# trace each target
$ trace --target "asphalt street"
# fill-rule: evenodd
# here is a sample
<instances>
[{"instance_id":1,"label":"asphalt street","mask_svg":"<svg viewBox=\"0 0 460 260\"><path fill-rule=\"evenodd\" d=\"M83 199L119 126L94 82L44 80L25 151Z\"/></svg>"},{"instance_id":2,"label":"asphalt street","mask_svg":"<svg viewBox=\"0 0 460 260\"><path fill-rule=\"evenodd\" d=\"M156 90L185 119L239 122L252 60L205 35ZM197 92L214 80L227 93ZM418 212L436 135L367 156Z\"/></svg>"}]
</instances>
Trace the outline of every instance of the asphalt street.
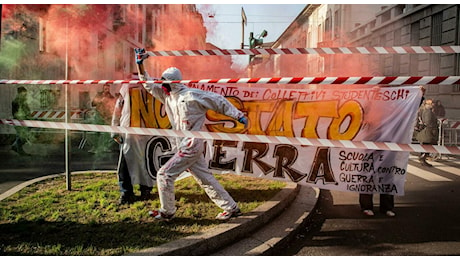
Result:
<instances>
[{"instance_id":1,"label":"asphalt street","mask_svg":"<svg viewBox=\"0 0 460 260\"><path fill-rule=\"evenodd\" d=\"M378 212L378 196L374 196L374 208L375 216L369 217L362 214L359 205L358 193L342 192L322 190L318 203L317 209L311 221L290 244L289 248L279 252L280 255L315 256L441 256L460 255L460 209L459 205L460 197L460 162L458 158L445 158L438 162L433 162L433 168L420 166L415 156L410 156L405 187L405 196L395 196L395 207L396 217L390 218Z\"/></svg>"}]
</instances>

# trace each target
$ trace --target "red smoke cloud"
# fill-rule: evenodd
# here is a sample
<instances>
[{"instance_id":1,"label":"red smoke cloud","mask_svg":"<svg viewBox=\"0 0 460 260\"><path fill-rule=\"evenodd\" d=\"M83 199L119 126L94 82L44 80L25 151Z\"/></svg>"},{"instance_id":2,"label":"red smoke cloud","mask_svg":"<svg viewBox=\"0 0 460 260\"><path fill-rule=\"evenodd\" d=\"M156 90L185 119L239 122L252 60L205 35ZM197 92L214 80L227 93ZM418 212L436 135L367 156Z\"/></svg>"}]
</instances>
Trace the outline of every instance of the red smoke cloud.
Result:
<instances>
[{"instance_id":1,"label":"red smoke cloud","mask_svg":"<svg viewBox=\"0 0 460 260\"><path fill-rule=\"evenodd\" d=\"M118 79L124 75L118 73L114 74L114 66L106 66L99 64L101 59L114 63L117 59L122 60L121 53L116 46L122 39L126 39L126 35L136 32L146 21L130 11L137 8L126 8L127 14L123 24L113 31L102 29L107 26L112 26L113 14L117 12L118 5L95 4L91 5L53 4L49 5L26 5L3 5L3 12L2 16L6 20L13 17L17 13L21 12L28 16L37 18L41 17L46 23L47 51L59 57L64 61L67 49L70 58L69 63L71 68L70 79ZM154 45L149 50L180 50L217 48L206 44L206 29L200 14L187 12L183 13L181 5L167 5L163 13L155 14L157 20L156 24L162 32L150 40ZM154 76L152 72L162 71L171 65L182 69L185 78L191 79L225 77L235 77L236 73L231 68L231 58L220 56L201 56L197 57L151 57L146 62L146 68ZM93 46L96 39L99 46ZM134 57L132 61L134 68Z\"/></svg>"},{"instance_id":2,"label":"red smoke cloud","mask_svg":"<svg viewBox=\"0 0 460 260\"><path fill-rule=\"evenodd\" d=\"M178 15L180 12L176 9L181 8L180 5L170 5L165 11L157 17L158 24L162 26L162 33L161 37L157 39L153 39L155 45L154 50L197 50L214 49L219 48L206 42L206 36L207 30L203 24L203 20L200 13L185 15ZM179 67L182 71L184 79L198 79L209 78L232 77L236 77L237 73L231 69L232 62L230 56L184 56L180 57L152 57L147 60L148 68L152 68L151 64L156 67L158 71L162 71L170 66Z\"/></svg>"}]
</instances>

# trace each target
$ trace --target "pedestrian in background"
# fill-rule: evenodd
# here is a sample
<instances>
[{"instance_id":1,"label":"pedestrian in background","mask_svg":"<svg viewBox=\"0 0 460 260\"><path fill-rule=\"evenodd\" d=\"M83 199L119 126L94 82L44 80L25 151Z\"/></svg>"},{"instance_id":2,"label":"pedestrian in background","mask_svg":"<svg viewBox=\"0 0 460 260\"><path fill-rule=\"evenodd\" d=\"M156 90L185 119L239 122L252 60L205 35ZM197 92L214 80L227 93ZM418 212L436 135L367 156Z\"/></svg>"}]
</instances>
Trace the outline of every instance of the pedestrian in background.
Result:
<instances>
[{"instance_id":1,"label":"pedestrian in background","mask_svg":"<svg viewBox=\"0 0 460 260\"><path fill-rule=\"evenodd\" d=\"M397 215L394 211L394 195L390 194L380 193L379 196L379 212L389 217L394 217ZM374 205L373 200L374 194L369 194L359 193L359 201L361 209L364 215L369 216L374 216ZM385 151L377 150L373 152L374 156L383 158L384 159L374 162L374 167L378 168L382 165L387 165L391 162L395 161L399 154L395 152L391 152Z\"/></svg>"},{"instance_id":2,"label":"pedestrian in background","mask_svg":"<svg viewBox=\"0 0 460 260\"><path fill-rule=\"evenodd\" d=\"M388 194L379 194L379 211L384 214L385 214L390 217L394 217L396 215L393 210L394 208L394 195ZM373 194L361 194L360 192L359 197L359 201L363 214L367 215L368 216L374 216L373 206Z\"/></svg>"},{"instance_id":3,"label":"pedestrian in background","mask_svg":"<svg viewBox=\"0 0 460 260\"><path fill-rule=\"evenodd\" d=\"M136 200L133 185L139 184L140 194L140 200L148 200L152 198L151 192L155 183L153 177L149 175L145 166L145 151L147 142L150 138L150 136L127 134L112 133L112 137L120 146L120 152L117 170L120 193L119 204L131 204ZM147 95L145 90L141 85L127 84L123 84L120 90L120 94L116 102L112 117L112 126L116 126L131 127L131 104L130 92L134 89L143 92ZM138 75L130 75L129 77L134 80L138 79Z\"/></svg>"},{"instance_id":4,"label":"pedestrian in background","mask_svg":"<svg viewBox=\"0 0 460 260\"><path fill-rule=\"evenodd\" d=\"M27 100L27 92L26 88L21 86L17 90L17 95L12 102L12 114L14 119L21 120L27 120L31 118L31 112ZM16 133L16 137L14 143L12 144L11 149L21 155L30 155L23 150L23 146L27 141L29 133L29 127L15 126Z\"/></svg>"},{"instance_id":5,"label":"pedestrian in background","mask_svg":"<svg viewBox=\"0 0 460 260\"><path fill-rule=\"evenodd\" d=\"M433 105L433 113L435 114L437 118L444 118L445 116L445 109L440 100L436 100L434 104Z\"/></svg>"},{"instance_id":6,"label":"pedestrian in background","mask_svg":"<svg viewBox=\"0 0 460 260\"><path fill-rule=\"evenodd\" d=\"M116 100L114 96L111 93L111 88L110 84L104 84L101 92L98 92L92 101L92 106L95 107L97 114L96 112L97 119L96 117L97 124L101 124L110 125L113 111Z\"/></svg>"},{"instance_id":7,"label":"pedestrian in background","mask_svg":"<svg viewBox=\"0 0 460 260\"><path fill-rule=\"evenodd\" d=\"M417 116L418 124L418 131L416 134L416 138L420 144L425 145L430 145L437 144L438 136L438 127L437 118L433 111L433 103L431 99L426 99L422 104L418 112L418 118ZM432 167L426 160L430 153L421 153L419 156L419 162L424 166Z\"/></svg>"},{"instance_id":8,"label":"pedestrian in background","mask_svg":"<svg viewBox=\"0 0 460 260\"><path fill-rule=\"evenodd\" d=\"M114 110L116 99L111 93L111 85L106 83L103 87L102 91L97 93L93 99L91 105L96 108L92 118L91 123L95 124L104 125L110 125L112 118L112 114ZM109 152L111 147L114 143L112 142L109 134L99 132L95 132L90 139L91 141L92 147L89 152L98 154L105 152Z\"/></svg>"}]
</instances>

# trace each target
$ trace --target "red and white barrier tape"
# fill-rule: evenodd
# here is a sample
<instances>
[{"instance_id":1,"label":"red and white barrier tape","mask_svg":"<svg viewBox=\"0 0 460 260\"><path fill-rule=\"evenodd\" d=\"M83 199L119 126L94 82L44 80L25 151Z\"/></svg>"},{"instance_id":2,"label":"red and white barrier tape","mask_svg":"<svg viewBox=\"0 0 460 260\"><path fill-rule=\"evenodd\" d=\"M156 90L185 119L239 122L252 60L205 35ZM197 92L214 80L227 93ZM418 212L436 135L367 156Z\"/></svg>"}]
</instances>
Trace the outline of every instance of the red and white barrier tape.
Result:
<instances>
[{"instance_id":1,"label":"red and white barrier tape","mask_svg":"<svg viewBox=\"0 0 460 260\"><path fill-rule=\"evenodd\" d=\"M439 118L438 121L440 124L445 125L444 128L449 129L453 129L460 130L460 121L452 121L451 119L445 118Z\"/></svg>"},{"instance_id":2,"label":"red and white barrier tape","mask_svg":"<svg viewBox=\"0 0 460 260\"><path fill-rule=\"evenodd\" d=\"M458 122L454 122L449 128L454 129L460 129L460 122L456 121Z\"/></svg>"},{"instance_id":3,"label":"red and white barrier tape","mask_svg":"<svg viewBox=\"0 0 460 260\"><path fill-rule=\"evenodd\" d=\"M331 47L309 48L284 48L274 49L266 48L244 49L222 49L200 50L180 50L158 51L147 51L146 53L151 56L216 56L239 55L270 55L285 54L289 55L296 54L423 54L436 53L440 54L451 53L460 53L460 46L398 46L394 47Z\"/></svg>"},{"instance_id":4,"label":"red and white barrier tape","mask_svg":"<svg viewBox=\"0 0 460 260\"><path fill-rule=\"evenodd\" d=\"M64 110L38 110L36 111L32 111L31 116L35 119L39 119L43 120L44 119L49 120L47 119L61 120L65 119L66 114ZM88 111L89 110L82 110L78 109L80 110L75 110L71 111L71 119L80 119L84 113Z\"/></svg>"},{"instance_id":5,"label":"red and white barrier tape","mask_svg":"<svg viewBox=\"0 0 460 260\"><path fill-rule=\"evenodd\" d=\"M376 77L284 77L262 78L250 78L218 79L184 80L171 81L153 80L144 81L138 80L13 80L1 79L0 84L28 84L32 85L51 84L129 84L152 83L181 83L185 84L196 83L209 83L214 84L237 83L266 84L340 84L351 85L355 84L366 85L376 85L380 84L389 85L421 85L432 84L445 85L460 84L460 76L378 76Z\"/></svg>"},{"instance_id":6,"label":"red and white barrier tape","mask_svg":"<svg viewBox=\"0 0 460 260\"><path fill-rule=\"evenodd\" d=\"M217 132L191 131L184 131L164 129L147 128L127 127L100 125L41 121L0 119L0 123L8 125L32 127L59 129L64 129L82 131L113 132L125 133L141 135L150 135L180 137L195 137L210 140L225 140L251 142L257 142L266 143L300 145L323 147L331 147L355 149L362 149L383 150L416 152L450 154L460 154L460 146L454 146L425 145L411 144L402 144L387 142L353 141L345 140L339 140L319 139L296 137L273 136L241 134L233 134Z\"/></svg>"}]
</instances>

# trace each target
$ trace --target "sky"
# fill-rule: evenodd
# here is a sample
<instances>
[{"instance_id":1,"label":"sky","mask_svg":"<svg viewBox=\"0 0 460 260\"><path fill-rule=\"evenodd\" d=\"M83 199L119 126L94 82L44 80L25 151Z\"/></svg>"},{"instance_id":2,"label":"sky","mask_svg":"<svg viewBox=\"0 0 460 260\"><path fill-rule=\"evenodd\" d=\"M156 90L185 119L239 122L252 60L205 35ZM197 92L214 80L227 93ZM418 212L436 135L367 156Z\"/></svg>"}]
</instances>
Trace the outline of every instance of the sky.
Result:
<instances>
[{"instance_id":1,"label":"sky","mask_svg":"<svg viewBox=\"0 0 460 260\"><path fill-rule=\"evenodd\" d=\"M304 4L291 4L287 5L275 4L224 4L202 5L201 4L196 6L203 15L205 24L208 30L208 41L222 48L229 48L236 49L240 48L241 40L242 21L241 14L241 9L243 8L247 18L247 26L245 26L245 44L248 44L249 32L254 32L255 36L259 35L264 29L268 31L268 35L264 38L264 42L271 42L276 40L296 17L306 5Z\"/></svg>"},{"instance_id":2,"label":"sky","mask_svg":"<svg viewBox=\"0 0 460 260\"><path fill-rule=\"evenodd\" d=\"M242 21L241 10L243 7L247 20L247 24L244 29L244 44L249 46L249 36L250 32L254 32L254 37L258 37L264 29L269 33L263 40L265 42L272 42L278 39L278 38L292 22L304 8L307 4L198 4L197 8L203 15L205 25L208 31L207 36L207 41L222 49L240 49L242 40ZM233 56L233 61L237 64L243 66L248 62L247 56ZM250 48L246 45L245 48Z\"/></svg>"}]
</instances>

